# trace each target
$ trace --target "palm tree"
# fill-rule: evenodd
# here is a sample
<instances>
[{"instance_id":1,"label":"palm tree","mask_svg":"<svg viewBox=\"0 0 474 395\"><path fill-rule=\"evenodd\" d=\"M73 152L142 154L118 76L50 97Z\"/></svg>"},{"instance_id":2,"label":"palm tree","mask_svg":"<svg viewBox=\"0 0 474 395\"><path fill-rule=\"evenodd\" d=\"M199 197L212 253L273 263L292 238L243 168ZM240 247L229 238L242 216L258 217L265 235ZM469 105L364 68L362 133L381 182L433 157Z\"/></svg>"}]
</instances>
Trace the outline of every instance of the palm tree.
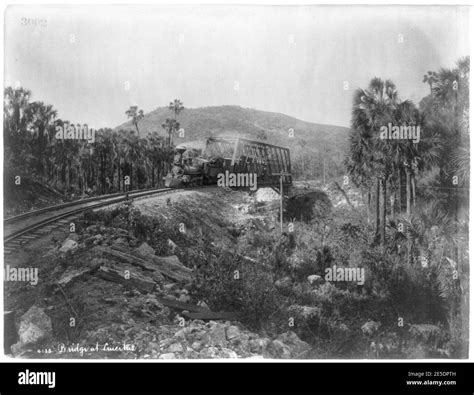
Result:
<instances>
[{"instance_id":1,"label":"palm tree","mask_svg":"<svg viewBox=\"0 0 474 395\"><path fill-rule=\"evenodd\" d=\"M425 73L423 80L423 83L428 83L428 84L430 88L430 94L434 93L433 92L433 85L438 79L438 75L437 73L432 71L428 71L426 75Z\"/></svg>"},{"instance_id":2,"label":"palm tree","mask_svg":"<svg viewBox=\"0 0 474 395\"><path fill-rule=\"evenodd\" d=\"M132 123L135 127L137 131L138 137L139 135L138 122L144 117L144 113L143 110L139 110L137 106L132 106L125 112L127 116L127 117L132 119Z\"/></svg>"},{"instance_id":3,"label":"palm tree","mask_svg":"<svg viewBox=\"0 0 474 395\"><path fill-rule=\"evenodd\" d=\"M12 150L14 155L13 158L20 157L19 153L27 147L24 146L27 130L27 118L25 114L31 97L31 91L22 88L14 89L11 87L6 87L4 93L4 144Z\"/></svg>"},{"instance_id":4,"label":"palm tree","mask_svg":"<svg viewBox=\"0 0 474 395\"><path fill-rule=\"evenodd\" d=\"M168 133L168 139L169 145L171 148L172 142L172 137L173 131L178 130L179 128L179 122L174 119L167 118L165 122L165 123L162 124L162 128Z\"/></svg>"},{"instance_id":5,"label":"palm tree","mask_svg":"<svg viewBox=\"0 0 474 395\"><path fill-rule=\"evenodd\" d=\"M398 94L394 84L390 80L384 81L378 78L375 78L370 81L368 90L358 89L355 94L353 103L352 122L352 128L358 130L365 140L366 152L368 156L359 158L359 160L371 160L370 170L368 171L375 177L376 197L375 195L376 213L375 217L376 225L374 241L378 242L380 237L383 244L385 240L386 214L387 186L387 182L391 169L391 149L386 140L381 140L379 137L380 128L393 120L393 115L398 103ZM379 197L381 191L381 202L379 202ZM381 221L379 225L379 217Z\"/></svg>"},{"instance_id":6,"label":"palm tree","mask_svg":"<svg viewBox=\"0 0 474 395\"><path fill-rule=\"evenodd\" d=\"M49 141L49 135L47 132L57 115L57 111L50 105L46 105L42 102L34 102L29 104L26 110L26 116L28 120L30 130L33 130L34 139L36 140L37 151L36 149L38 170L42 175L44 172L44 157L46 145Z\"/></svg>"},{"instance_id":7,"label":"palm tree","mask_svg":"<svg viewBox=\"0 0 474 395\"><path fill-rule=\"evenodd\" d=\"M181 111L185 110L184 109L183 103L178 99L174 99L174 101L170 102L167 108L174 112L174 119L176 120Z\"/></svg>"},{"instance_id":8,"label":"palm tree","mask_svg":"<svg viewBox=\"0 0 474 395\"><path fill-rule=\"evenodd\" d=\"M165 124L161 125L168 131L169 135L169 146L173 145L172 144L172 135L173 131L177 131L179 128L179 122L177 121L177 117L184 109L183 103L178 99L174 99L174 101L170 102L168 106L168 109L172 111L174 114L174 118L172 119L166 119Z\"/></svg>"}]
</instances>

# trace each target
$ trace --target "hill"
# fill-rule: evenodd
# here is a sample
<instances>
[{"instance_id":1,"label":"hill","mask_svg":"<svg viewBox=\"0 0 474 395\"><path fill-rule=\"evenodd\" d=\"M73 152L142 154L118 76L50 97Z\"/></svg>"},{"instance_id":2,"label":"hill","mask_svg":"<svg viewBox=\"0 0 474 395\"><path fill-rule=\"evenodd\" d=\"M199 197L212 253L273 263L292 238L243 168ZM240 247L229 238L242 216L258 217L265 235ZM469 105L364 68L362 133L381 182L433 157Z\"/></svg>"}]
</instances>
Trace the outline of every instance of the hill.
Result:
<instances>
[{"instance_id":1,"label":"hill","mask_svg":"<svg viewBox=\"0 0 474 395\"><path fill-rule=\"evenodd\" d=\"M344 127L306 122L283 114L263 111L235 106L216 106L199 108L187 108L177 117L181 127L185 130L184 140L174 135L173 142L185 144L203 142L206 137L213 136L239 136L262 140L268 143L288 147L291 151L293 171L299 173L302 178L322 177L323 161L327 177L339 176L342 170L341 166L348 139L349 129ZM170 110L164 107L147 113L139 123L139 128L141 136L149 134L167 136L162 126L166 119L173 116ZM117 127L116 130L136 130L130 121ZM294 130L293 137L290 137L290 129Z\"/></svg>"}]
</instances>

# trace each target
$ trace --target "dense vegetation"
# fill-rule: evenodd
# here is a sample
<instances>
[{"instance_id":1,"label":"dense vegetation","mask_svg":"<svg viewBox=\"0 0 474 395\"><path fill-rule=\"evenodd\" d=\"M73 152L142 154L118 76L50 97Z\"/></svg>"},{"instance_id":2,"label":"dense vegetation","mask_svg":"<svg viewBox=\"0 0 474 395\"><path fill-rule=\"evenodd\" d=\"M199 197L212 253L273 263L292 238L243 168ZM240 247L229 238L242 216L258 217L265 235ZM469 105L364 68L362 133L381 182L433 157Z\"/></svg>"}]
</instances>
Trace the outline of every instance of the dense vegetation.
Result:
<instances>
[{"instance_id":1,"label":"dense vegetation","mask_svg":"<svg viewBox=\"0 0 474 395\"><path fill-rule=\"evenodd\" d=\"M350 146L345 163L350 179L345 188L366 196L365 205L338 207L330 211L324 199L317 199L312 208L312 215L291 222L293 231L280 235L279 229L269 231L252 223L240 237L237 252L217 251L210 247L210 240L203 242L208 255L192 259L202 264L196 290L212 307L241 311L242 321L271 333L292 329L314 346L314 357L437 358L466 358L468 353L469 289L468 225L469 151L468 102L469 59L462 59L455 69L431 73L431 93L417 106L410 102L401 100L392 82L373 79L367 88L355 92ZM307 283L307 275L318 275L324 278L325 270L333 266L351 268L364 268L367 280L363 286L348 282L326 282L316 287ZM422 136L418 145L409 140L380 140L380 127L389 122L396 124L421 124ZM254 256L261 265L247 264L244 256ZM242 274L238 283L228 275L237 270Z\"/></svg>"},{"instance_id":2,"label":"dense vegetation","mask_svg":"<svg viewBox=\"0 0 474 395\"><path fill-rule=\"evenodd\" d=\"M340 176L343 171L342 161L347 132L346 128L306 123L284 115L253 110L232 106L210 107L198 109L185 109L182 102L176 99L167 106L146 114L136 106L130 107L125 113L129 121L114 129L106 128L96 130L94 143L83 140L60 140L55 138L57 126L66 128L73 123L60 118L52 105L32 100L32 94L28 89L7 87L5 91L4 108L5 180L6 190L14 189L14 177L20 175L46 184L67 195L96 194L162 185L162 178L167 172L173 146L184 142L197 145L202 148L206 137L229 134L247 136L292 148L293 173L296 178L309 179ZM130 184L126 185L125 176L130 177Z\"/></svg>"},{"instance_id":3,"label":"dense vegetation","mask_svg":"<svg viewBox=\"0 0 474 395\"><path fill-rule=\"evenodd\" d=\"M6 190L13 189L16 176L45 183L67 195L78 194L101 194L162 185L164 176L168 170L172 147L162 137L154 136L139 137L138 123L143 116L142 111L133 106L126 113L136 127L136 132L128 130L98 129L95 133L94 141L55 138L58 126L67 131L72 123L59 118L52 106L38 101L31 101L31 92L22 88L13 89L8 86L5 90L4 111L4 132L5 180ZM180 126L176 121L173 127Z\"/></svg>"}]
</instances>

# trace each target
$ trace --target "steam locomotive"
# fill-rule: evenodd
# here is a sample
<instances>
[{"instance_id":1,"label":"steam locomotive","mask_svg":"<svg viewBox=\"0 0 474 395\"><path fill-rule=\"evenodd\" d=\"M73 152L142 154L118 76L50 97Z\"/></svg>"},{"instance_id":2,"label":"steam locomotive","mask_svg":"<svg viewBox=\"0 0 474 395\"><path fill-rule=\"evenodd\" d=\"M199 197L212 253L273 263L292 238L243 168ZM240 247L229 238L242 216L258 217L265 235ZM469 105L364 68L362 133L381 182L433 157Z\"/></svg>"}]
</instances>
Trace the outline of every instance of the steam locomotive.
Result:
<instances>
[{"instance_id":1,"label":"steam locomotive","mask_svg":"<svg viewBox=\"0 0 474 395\"><path fill-rule=\"evenodd\" d=\"M240 137L209 137L206 142L205 151L201 154L182 145L177 146L171 169L165 178L165 186L175 188L198 185L216 184L219 175L228 172L239 174L252 174L258 177L258 186L280 186L281 181L285 187L292 184L290 154L289 149Z\"/></svg>"},{"instance_id":2,"label":"steam locomotive","mask_svg":"<svg viewBox=\"0 0 474 395\"><path fill-rule=\"evenodd\" d=\"M176 153L174 157L171 169L165 178L165 187L177 188L196 185L208 185L216 183L218 174L224 172L224 158L208 158L194 155L192 150L188 151L185 146L180 145L176 147Z\"/></svg>"}]
</instances>

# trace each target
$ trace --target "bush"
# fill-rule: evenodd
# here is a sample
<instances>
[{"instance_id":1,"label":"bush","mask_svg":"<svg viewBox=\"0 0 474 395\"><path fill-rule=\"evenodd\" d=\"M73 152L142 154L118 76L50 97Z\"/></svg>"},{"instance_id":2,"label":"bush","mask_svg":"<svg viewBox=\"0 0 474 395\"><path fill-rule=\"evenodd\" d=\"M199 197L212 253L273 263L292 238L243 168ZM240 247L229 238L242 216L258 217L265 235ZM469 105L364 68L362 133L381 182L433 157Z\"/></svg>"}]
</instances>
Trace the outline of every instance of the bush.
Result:
<instances>
[{"instance_id":1,"label":"bush","mask_svg":"<svg viewBox=\"0 0 474 395\"><path fill-rule=\"evenodd\" d=\"M191 294L198 299L206 302L212 310L218 311L223 310L236 312L242 322L253 328L261 329L264 323L268 323L271 318L283 311L283 299L273 284L273 275L271 271L260 264L252 264L244 261L238 255L220 251L215 253L209 251L201 255L195 274L195 278L190 290Z\"/></svg>"}]
</instances>

